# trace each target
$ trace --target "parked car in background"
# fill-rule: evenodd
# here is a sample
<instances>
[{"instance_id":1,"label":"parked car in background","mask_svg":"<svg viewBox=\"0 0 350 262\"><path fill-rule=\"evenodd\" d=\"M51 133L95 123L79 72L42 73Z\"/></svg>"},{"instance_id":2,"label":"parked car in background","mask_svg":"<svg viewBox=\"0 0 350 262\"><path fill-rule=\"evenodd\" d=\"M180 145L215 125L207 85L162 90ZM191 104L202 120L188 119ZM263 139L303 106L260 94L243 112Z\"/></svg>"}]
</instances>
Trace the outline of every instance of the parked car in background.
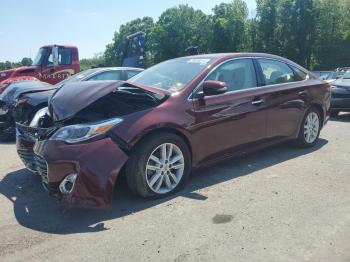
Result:
<instances>
[{"instance_id":1,"label":"parked car in background","mask_svg":"<svg viewBox=\"0 0 350 262\"><path fill-rule=\"evenodd\" d=\"M311 72L313 73L317 76L322 80L327 81L325 82L331 83L336 80L342 77L345 72L341 70L337 71L315 71Z\"/></svg>"},{"instance_id":2,"label":"parked car in background","mask_svg":"<svg viewBox=\"0 0 350 262\"><path fill-rule=\"evenodd\" d=\"M324 80L328 79L328 77L334 72L332 71L312 71L313 75L314 74L322 80Z\"/></svg>"},{"instance_id":3,"label":"parked car in background","mask_svg":"<svg viewBox=\"0 0 350 262\"><path fill-rule=\"evenodd\" d=\"M127 183L132 191L142 197L157 197L166 196L179 190L186 182L193 168L206 165L277 143L292 140L300 147L310 147L316 144L320 131L328 120L330 109L330 85L315 77L304 68L287 59L273 55L253 53L234 53L201 55L179 58L163 62L144 71L125 82L78 82L65 84L52 95L46 112L35 116L37 127L24 127L25 131L36 136L34 151L23 142L23 133L19 133L17 140L17 147L19 154L24 150L32 160L31 168L40 174L44 187L69 206L96 208L106 208L111 207L114 185L121 170L125 171Z\"/></svg>"},{"instance_id":4,"label":"parked car in background","mask_svg":"<svg viewBox=\"0 0 350 262\"><path fill-rule=\"evenodd\" d=\"M334 117L338 115L340 111L350 112L350 70L343 75L343 77L333 82L332 83L332 87L331 94L332 92L331 108L332 110L330 115Z\"/></svg>"},{"instance_id":5,"label":"parked car in background","mask_svg":"<svg viewBox=\"0 0 350 262\"><path fill-rule=\"evenodd\" d=\"M15 138L15 121L13 117L13 110L16 104L16 97L23 93L30 92L34 92L50 90L54 87L47 83L38 80L34 78L34 79L30 80L20 81L15 81L10 84L0 96L0 140L11 140Z\"/></svg>"},{"instance_id":6,"label":"parked car in background","mask_svg":"<svg viewBox=\"0 0 350 262\"><path fill-rule=\"evenodd\" d=\"M108 67L104 68L99 68L89 69L74 75L55 85L51 85L40 81L25 81L13 83L11 87L5 90L5 91L0 97L0 118L2 122L2 126L0 126L0 137L3 139L10 139L14 138L15 130L15 122L21 122L19 123L29 124L35 113L42 108L47 106L48 98L54 93L56 89L69 82L88 81L120 80L125 80L135 75L143 70L138 68L118 67Z\"/></svg>"}]
</instances>

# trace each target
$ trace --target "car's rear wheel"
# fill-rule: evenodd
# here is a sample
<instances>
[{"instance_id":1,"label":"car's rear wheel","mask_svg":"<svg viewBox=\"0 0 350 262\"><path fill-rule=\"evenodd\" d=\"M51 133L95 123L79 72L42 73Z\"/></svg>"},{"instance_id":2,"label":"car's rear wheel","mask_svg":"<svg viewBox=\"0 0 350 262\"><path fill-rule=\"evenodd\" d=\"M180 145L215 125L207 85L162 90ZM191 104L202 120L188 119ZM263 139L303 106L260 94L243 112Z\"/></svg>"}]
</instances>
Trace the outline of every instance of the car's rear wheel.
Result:
<instances>
[{"instance_id":1,"label":"car's rear wheel","mask_svg":"<svg viewBox=\"0 0 350 262\"><path fill-rule=\"evenodd\" d=\"M314 145L317 141L319 137L321 126L321 121L320 112L315 108L310 108L307 112L303 120L299 133L296 143L298 146L303 147L310 147Z\"/></svg>"},{"instance_id":2,"label":"car's rear wheel","mask_svg":"<svg viewBox=\"0 0 350 262\"><path fill-rule=\"evenodd\" d=\"M143 197L155 197L166 196L179 190L184 185L188 178L191 168L191 156L187 144L178 136L171 133L157 133L148 137L133 149L126 166L126 175L128 185L133 192Z\"/></svg>"}]
</instances>

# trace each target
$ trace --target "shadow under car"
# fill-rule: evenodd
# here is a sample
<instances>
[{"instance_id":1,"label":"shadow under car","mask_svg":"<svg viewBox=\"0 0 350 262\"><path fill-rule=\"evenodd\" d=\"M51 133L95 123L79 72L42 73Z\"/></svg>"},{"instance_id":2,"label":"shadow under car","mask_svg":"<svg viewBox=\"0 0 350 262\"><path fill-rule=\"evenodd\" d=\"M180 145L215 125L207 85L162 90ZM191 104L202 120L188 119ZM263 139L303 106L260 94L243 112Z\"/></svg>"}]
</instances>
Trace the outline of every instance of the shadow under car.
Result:
<instances>
[{"instance_id":1,"label":"shadow under car","mask_svg":"<svg viewBox=\"0 0 350 262\"><path fill-rule=\"evenodd\" d=\"M248 175L258 170L273 166L297 157L311 153L321 148L329 142L325 139L321 139L314 147L305 149L298 149L285 144L279 145L262 150L243 157L230 159L207 168L194 171L189 182L184 189L177 193L168 197L159 199L143 199L132 194L127 187L125 179L122 176L118 179L114 193L113 206L111 210L101 211L78 209L72 209L66 210L57 204L55 198L50 197L41 185L41 178L24 169L12 172L6 175L0 182L0 193L13 203L14 215L20 225L30 229L42 232L57 234L69 234L93 232L108 230L102 221L116 219L130 215L155 206L168 201L179 196L186 197L200 201L206 201L207 197L195 191L201 189L243 176Z\"/></svg>"}]
</instances>

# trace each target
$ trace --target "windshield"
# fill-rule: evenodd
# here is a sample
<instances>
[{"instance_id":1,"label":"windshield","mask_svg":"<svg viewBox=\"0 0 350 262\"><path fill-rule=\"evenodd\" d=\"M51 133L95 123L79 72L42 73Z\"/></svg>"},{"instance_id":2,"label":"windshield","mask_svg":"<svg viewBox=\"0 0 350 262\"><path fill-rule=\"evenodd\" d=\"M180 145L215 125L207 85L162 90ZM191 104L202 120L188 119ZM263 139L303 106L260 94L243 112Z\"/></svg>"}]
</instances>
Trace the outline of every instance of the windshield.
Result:
<instances>
[{"instance_id":1,"label":"windshield","mask_svg":"<svg viewBox=\"0 0 350 262\"><path fill-rule=\"evenodd\" d=\"M343 76L342 78L345 79L350 79L350 71L347 71Z\"/></svg>"},{"instance_id":2,"label":"windshield","mask_svg":"<svg viewBox=\"0 0 350 262\"><path fill-rule=\"evenodd\" d=\"M34 66L42 65L41 64L44 58L48 48L40 48L37 55L34 60L32 64Z\"/></svg>"},{"instance_id":3,"label":"windshield","mask_svg":"<svg viewBox=\"0 0 350 262\"><path fill-rule=\"evenodd\" d=\"M166 61L156 65L148 69L133 77L128 81L132 83L150 86L156 88L163 89L167 90L171 92L176 92L181 90L193 80L198 73L199 73L211 63L212 59L207 57L197 58L184 57Z\"/></svg>"}]
</instances>

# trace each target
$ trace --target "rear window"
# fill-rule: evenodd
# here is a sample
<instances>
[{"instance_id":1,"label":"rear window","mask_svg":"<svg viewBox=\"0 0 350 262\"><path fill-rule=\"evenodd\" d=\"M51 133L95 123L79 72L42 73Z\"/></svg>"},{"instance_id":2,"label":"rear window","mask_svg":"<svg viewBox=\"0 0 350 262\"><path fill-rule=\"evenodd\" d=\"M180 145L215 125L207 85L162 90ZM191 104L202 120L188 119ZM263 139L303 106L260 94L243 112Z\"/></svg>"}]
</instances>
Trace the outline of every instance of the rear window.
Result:
<instances>
[{"instance_id":1,"label":"rear window","mask_svg":"<svg viewBox=\"0 0 350 262\"><path fill-rule=\"evenodd\" d=\"M295 77L296 81L300 81L307 80L309 77L307 73L303 71L296 67L292 66L291 66L295 73Z\"/></svg>"},{"instance_id":2,"label":"rear window","mask_svg":"<svg viewBox=\"0 0 350 262\"><path fill-rule=\"evenodd\" d=\"M262 69L265 82L266 85L270 85L286 83L295 81L295 78L294 73L290 67L286 64L282 62L274 60L266 59L258 59L258 63L259 62Z\"/></svg>"}]
</instances>

